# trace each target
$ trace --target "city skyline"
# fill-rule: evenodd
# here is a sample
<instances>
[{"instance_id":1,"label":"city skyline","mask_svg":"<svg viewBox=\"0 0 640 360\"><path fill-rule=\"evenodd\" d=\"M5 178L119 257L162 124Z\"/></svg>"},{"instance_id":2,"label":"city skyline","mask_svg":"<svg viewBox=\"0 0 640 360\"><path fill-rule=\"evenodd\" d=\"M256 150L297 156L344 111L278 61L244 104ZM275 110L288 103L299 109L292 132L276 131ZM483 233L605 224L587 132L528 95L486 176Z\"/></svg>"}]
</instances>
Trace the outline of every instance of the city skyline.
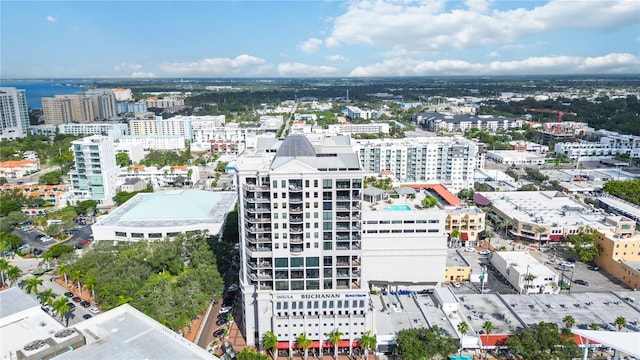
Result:
<instances>
[{"instance_id":1,"label":"city skyline","mask_svg":"<svg viewBox=\"0 0 640 360\"><path fill-rule=\"evenodd\" d=\"M75 77L106 78L205 77L349 77L394 76L610 74L640 73L640 67L640 3L632 0L604 1L425 1L394 2L378 0L341 2L325 1L196 1L192 2L158 1L119 2L115 1L68 2L3 1L1 19L2 78L52 78Z\"/></svg>"}]
</instances>

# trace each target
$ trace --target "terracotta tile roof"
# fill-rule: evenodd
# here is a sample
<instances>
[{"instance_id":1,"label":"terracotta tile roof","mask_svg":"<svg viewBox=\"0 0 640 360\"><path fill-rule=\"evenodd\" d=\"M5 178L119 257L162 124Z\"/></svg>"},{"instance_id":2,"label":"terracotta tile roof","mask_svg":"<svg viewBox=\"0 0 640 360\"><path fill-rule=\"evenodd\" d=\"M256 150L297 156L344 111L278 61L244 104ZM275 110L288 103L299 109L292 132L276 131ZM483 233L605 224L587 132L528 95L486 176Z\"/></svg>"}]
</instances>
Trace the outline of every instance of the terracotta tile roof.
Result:
<instances>
[{"instance_id":1,"label":"terracotta tile roof","mask_svg":"<svg viewBox=\"0 0 640 360\"><path fill-rule=\"evenodd\" d=\"M455 195L448 190L441 184L403 184L403 186L407 186L417 190L427 189L435 191L442 199L452 206L458 206L463 204L462 200L461 200Z\"/></svg>"}]
</instances>

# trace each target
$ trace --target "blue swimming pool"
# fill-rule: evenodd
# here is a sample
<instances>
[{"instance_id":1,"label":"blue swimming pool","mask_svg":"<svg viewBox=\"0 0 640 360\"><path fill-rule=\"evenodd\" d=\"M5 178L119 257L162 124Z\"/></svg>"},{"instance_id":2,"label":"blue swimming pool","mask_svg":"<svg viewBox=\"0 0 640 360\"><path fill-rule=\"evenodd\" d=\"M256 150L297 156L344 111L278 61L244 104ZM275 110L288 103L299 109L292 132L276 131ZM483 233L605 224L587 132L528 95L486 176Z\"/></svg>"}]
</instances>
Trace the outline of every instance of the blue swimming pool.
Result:
<instances>
[{"instance_id":1,"label":"blue swimming pool","mask_svg":"<svg viewBox=\"0 0 640 360\"><path fill-rule=\"evenodd\" d=\"M389 211L406 211L411 210L411 207L408 205L392 205L392 206L384 208L384 210Z\"/></svg>"}]
</instances>

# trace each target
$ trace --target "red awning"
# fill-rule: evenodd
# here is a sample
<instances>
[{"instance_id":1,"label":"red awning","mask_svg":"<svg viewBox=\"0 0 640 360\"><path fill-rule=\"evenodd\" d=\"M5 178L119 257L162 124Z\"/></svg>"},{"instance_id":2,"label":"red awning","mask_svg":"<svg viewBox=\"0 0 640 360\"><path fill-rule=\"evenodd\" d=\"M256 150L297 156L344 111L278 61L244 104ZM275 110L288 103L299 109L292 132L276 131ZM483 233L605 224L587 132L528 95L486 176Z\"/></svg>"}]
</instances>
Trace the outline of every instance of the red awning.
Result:
<instances>
[{"instance_id":1,"label":"red awning","mask_svg":"<svg viewBox=\"0 0 640 360\"><path fill-rule=\"evenodd\" d=\"M277 348L280 350L289 349L290 346L288 342L278 342ZM350 343L349 340L342 340L338 345L339 348L348 348ZM316 349L320 347L320 341L312 341L308 349ZM327 341L322 343L322 348L333 348L334 345ZM295 342L290 345L293 350L299 348ZM356 341L354 341L352 347L359 347L359 343Z\"/></svg>"},{"instance_id":2,"label":"red awning","mask_svg":"<svg viewBox=\"0 0 640 360\"><path fill-rule=\"evenodd\" d=\"M554 234L556 235L551 235L549 236L550 240L555 241L560 241L562 239L563 235L559 234Z\"/></svg>"},{"instance_id":3,"label":"red awning","mask_svg":"<svg viewBox=\"0 0 640 360\"><path fill-rule=\"evenodd\" d=\"M278 342L277 349L281 350L288 349L289 349L289 343L287 342Z\"/></svg>"},{"instance_id":4,"label":"red awning","mask_svg":"<svg viewBox=\"0 0 640 360\"><path fill-rule=\"evenodd\" d=\"M464 241L468 241L469 239L468 233L464 232L462 233L461 234L461 240Z\"/></svg>"}]
</instances>

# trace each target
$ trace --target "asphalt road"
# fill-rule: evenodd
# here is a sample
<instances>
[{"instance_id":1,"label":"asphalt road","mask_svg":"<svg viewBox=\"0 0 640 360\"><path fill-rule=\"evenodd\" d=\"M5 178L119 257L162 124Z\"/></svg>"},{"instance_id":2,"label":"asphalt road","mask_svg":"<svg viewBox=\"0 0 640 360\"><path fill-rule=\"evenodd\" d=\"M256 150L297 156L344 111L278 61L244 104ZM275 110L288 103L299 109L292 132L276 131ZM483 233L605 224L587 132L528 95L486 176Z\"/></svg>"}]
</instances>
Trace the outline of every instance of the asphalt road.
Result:
<instances>
[{"instance_id":1,"label":"asphalt road","mask_svg":"<svg viewBox=\"0 0 640 360\"><path fill-rule=\"evenodd\" d=\"M42 169L38 172L32 174L21 178L11 178L7 179L8 185L19 185L23 184L35 183L38 181L39 177L47 173L54 171L59 170L59 166L53 166L45 169Z\"/></svg>"},{"instance_id":2,"label":"asphalt road","mask_svg":"<svg viewBox=\"0 0 640 360\"><path fill-rule=\"evenodd\" d=\"M53 241L47 242L43 242L36 237L42 233L36 230L30 231L24 231L16 227L12 232L19 236L26 243L30 246L34 248L38 248L44 251L48 250L52 246L59 242ZM60 243L71 245L78 245L83 239L87 239L92 233L91 226L87 225L71 233L73 234L71 238Z\"/></svg>"}]
</instances>

